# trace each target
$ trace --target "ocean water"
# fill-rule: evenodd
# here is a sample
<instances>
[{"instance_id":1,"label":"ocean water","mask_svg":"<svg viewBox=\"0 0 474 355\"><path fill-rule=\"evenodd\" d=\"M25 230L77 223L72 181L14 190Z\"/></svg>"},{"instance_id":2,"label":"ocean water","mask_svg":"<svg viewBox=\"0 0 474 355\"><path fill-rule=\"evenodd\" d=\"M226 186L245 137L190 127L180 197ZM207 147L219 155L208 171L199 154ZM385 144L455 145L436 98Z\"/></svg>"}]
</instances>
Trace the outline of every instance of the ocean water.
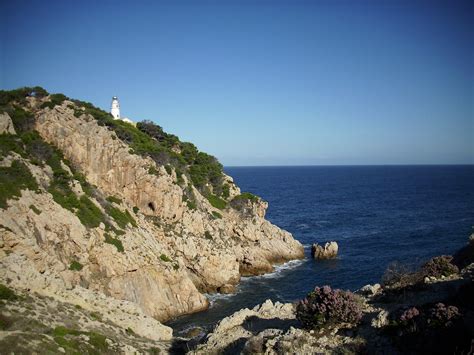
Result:
<instances>
[{"instance_id":1,"label":"ocean water","mask_svg":"<svg viewBox=\"0 0 474 355\"><path fill-rule=\"evenodd\" d=\"M355 290L366 284L379 282L388 265L395 261L410 265L419 265L433 256L452 253L465 244L474 224L474 166L310 166L304 167L229 167L224 169L242 189L258 195L270 203L266 218L271 222L288 231L305 246L306 260L294 261L277 267L275 273L243 279L235 295L208 295L212 305L207 311L179 318L169 323L178 334L190 327L199 326L210 328L219 320L239 309L254 306L269 298L275 301L294 301L302 298L314 287L328 284L334 287ZM310 244L336 240L339 245L339 256L336 260L318 261L312 260L310 254Z\"/></svg>"}]
</instances>

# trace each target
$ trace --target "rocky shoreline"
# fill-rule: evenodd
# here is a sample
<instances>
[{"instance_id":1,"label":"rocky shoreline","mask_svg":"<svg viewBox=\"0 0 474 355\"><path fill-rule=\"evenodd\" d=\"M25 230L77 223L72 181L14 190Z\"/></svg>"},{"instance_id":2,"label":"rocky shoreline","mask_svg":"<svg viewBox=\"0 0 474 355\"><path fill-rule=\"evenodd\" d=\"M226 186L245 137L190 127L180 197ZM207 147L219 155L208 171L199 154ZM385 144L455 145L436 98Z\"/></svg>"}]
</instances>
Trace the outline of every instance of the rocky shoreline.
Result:
<instances>
[{"instance_id":1,"label":"rocky shoreline","mask_svg":"<svg viewBox=\"0 0 474 355\"><path fill-rule=\"evenodd\" d=\"M181 349L191 349L189 353L196 354L288 354L303 354L337 353L372 354L387 353L391 354L414 353L448 353L452 351L460 351L466 354L474 345L474 311L472 302L474 274L474 241L472 237L469 244L456 254L454 260L459 266L458 271L446 276L438 274L420 279L418 274L406 275L410 280L398 281L390 285L367 285L355 292L361 304L362 316L358 324L330 324L314 329L303 326L297 315L297 304L274 302L268 300L252 309L243 309L221 320L209 334L199 334L196 338L180 339ZM454 309L452 319L444 318L443 309ZM414 320L406 320L407 311L417 309Z\"/></svg>"},{"instance_id":2,"label":"rocky shoreline","mask_svg":"<svg viewBox=\"0 0 474 355\"><path fill-rule=\"evenodd\" d=\"M419 349L416 338L432 340L444 336L459 342L460 349L469 349L473 318L472 301L473 241L455 256L434 258L420 272L412 273L393 269L389 280L384 280L383 285L367 285L355 295L326 287L314 289L340 304L350 301L357 315L351 324L335 318L321 319L318 314L306 314L320 306L314 294L298 304L267 301L251 309L242 309L221 320L210 333L197 329L182 337L173 336L172 329L161 323L179 316L202 311L210 307L206 293L232 294L243 277L271 273L278 264L304 258L304 247L288 233L264 219L268 204L257 196L241 192L228 175L220 174L221 185L193 183L192 174L181 171L189 153L189 146L176 140L166 154L183 162L174 166L161 162L165 149L160 139L164 137L160 127L150 124L142 131L128 122L114 123L108 114L86 103L25 88L3 94L0 109L0 164L2 189L0 199L0 348L15 353L194 353L198 354L229 353L401 353ZM338 253L337 243L315 247L314 254L320 258L334 258ZM162 134L158 138L148 133L150 129ZM396 341L397 336L407 340L401 344Z\"/></svg>"}]
</instances>

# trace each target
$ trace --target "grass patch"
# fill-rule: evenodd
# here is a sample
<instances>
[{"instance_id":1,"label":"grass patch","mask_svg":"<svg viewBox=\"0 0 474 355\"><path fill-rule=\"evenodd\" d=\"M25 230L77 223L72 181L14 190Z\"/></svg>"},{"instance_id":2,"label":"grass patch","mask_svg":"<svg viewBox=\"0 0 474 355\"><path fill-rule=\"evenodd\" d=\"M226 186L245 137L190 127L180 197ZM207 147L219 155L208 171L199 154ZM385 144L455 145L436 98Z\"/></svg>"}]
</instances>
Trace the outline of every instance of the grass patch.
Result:
<instances>
[{"instance_id":1,"label":"grass patch","mask_svg":"<svg viewBox=\"0 0 474 355\"><path fill-rule=\"evenodd\" d=\"M160 257L161 260L165 262L170 262L172 261L169 257L164 254L161 254Z\"/></svg>"},{"instance_id":2,"label":"grass patch","mask_svg":"<svg viewBox=\"0 0 474 355\"><path fill-rule=\"evenodd\" d=\"M30 172L27 166L22 161L14 160L10 167L0 167L0 208L6 208L8 199L19 198L22 190L27 189L34 191L38 191L38 185L35 179Z\"/></svg>"},{"instance_id":3,"label":"grass patch","mask_svg":"<svg viewBox=\"0 0 474 355\"><path fill-rule=\"evenodd\" d=\"M222 216L219 212L215 211L212 211L212 217L215 219L221 219L222 217Z\"/></svg>"},{"instance_id":4,"label":"grass patch","mask_svg":"<svg viewBox=\"0 0 474 355\"><path fill-rule=\"evenodd\" d=\"M120 228L124 229L130 223L133 227L137 227L137 224L135 220L126 209L125 212L124 212L117 208L111 207L113 206L108 206L106 209L107 214L111 216L120 227Z\"/></svg>"},{"instance_id":5,"label":"grass patch","mask_svg":"<svg viewBox=\"0 0 474 355\"><path fill-rule=\"evenodd\" d=\"M17 153L22 156L25 157L25 153L22 141L21 140L18 136L9 134L0 134L0 157L4 157L8 155L11 151Z\"/></svg>"},{"instance_id":6,"label":"grass patch","mask_svg":"<svg viewBox=\"0 0 474 355\"><path fill-rule=\"evenodd\" d=\"M93 332L89 332L89 343L96 349L103 352L108 350L108 345L106 341L107 338L103 335L99 333Z\"/></svg>"},{"instance_id":7,"label":"grass patch","mask_svg":"<svg viewBox=\"0 0 474 355\"><path fill-rule=\"evenodd\" d=\"M226 201L225 201L217 196L216 196L212 194L209 194L206 196L211 205L214 207L222 210L225 209L226 205L227 205Z\"/></svg>"},{"instance_id":8,"label":"grass patch","mask_svg":"<svg viewBox=\"0 0 474 355\"><path fill-rule=\"evenodd\" d=\"M39 215L43 212L42 211L38 209L38 208L33 205L30 205L29 207L35 214Z\"/></svg>"},{"instance_id":9,"label":"grass patch","mask_svg":"<svg viewBox=\"0 0 474 355\"><path fill-rule=\"evenodd\" d=\"M56 105L60 105L64 102L63 101L68 99L69 98L60 93L56 94L54 94L50 95L50 100L43 103L40 107L40 108L44 108L49 107L47 108L53 109Z\"/></svg>"},{"instance_id":10,"label":"grass patch","mask_svg":"<svg viewBox=\"0 0 474 355\"><path fill-rule=\"evenodd\" d=\"M150 166L148 170L148 173L152 175L159 176L159 172L154 166Z\"/></svg>"},{"instance_id":11,"label":"grass patch","mask_svg":"<svg viewBox=\"0 0 474 355\"><path fill-rule=\"evenodd\" d=\"M122 204L122 200L119 198L114 196L110 196L106 198L107 201L111 203L114 203L119 205Z\"/></svg>"},{"instance_id":12,"label":"grass patch","mask_svg":"<svg viewBox=\"0 0 474 355\"><path fill-rule=\"evenodd\" d=\"M6 286L2 284L0 284L0 299L5 300L13 301L18 299L18 297L13 290Z\"/></svg>"},{"instance_id":13,"label":"grass patch","mask_svg":"<svg viewBox=\"0 0 474 355\"><path fill-rule=\"evenodd\" d=\"M83 268L83 266L80 262L76 261L72 261L70 265L69 270L77 271L81 271Z\"/></svg>"},{"instance_id":14,"label":"grass patch","mask_svg":"<svg viewBox=\"0 0 474 355\"><path fill-rule=\"evenodd\" d=\"M196 210L197 209L197 205L196 202L189 200L188 199L187 203L186 203L188 208L192 210Z\"/></svg>"},{"instance_id":15,"label":"grass patch","mask_svg":"<svg viewBox=\"0 0 474 355\"><path fill-rule=\"evenodd\" d=\"M107 233L104 234L105 238L105 242L109 244L111 244L115 246L119 252L124 252L124 248L122 242L118 239L111 236Z\"/></svg>"}]
</instances>

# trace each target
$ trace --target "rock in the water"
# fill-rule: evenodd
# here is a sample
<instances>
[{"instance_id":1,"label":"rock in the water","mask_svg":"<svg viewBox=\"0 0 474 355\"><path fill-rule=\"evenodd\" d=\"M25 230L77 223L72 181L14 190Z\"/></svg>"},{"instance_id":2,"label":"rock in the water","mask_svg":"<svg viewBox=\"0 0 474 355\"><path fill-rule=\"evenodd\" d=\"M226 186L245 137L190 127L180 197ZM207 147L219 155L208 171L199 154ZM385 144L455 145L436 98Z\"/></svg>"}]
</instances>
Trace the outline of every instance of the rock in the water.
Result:
<instances>
[{"instance_id":1,"label":"rock in the water","mask_svg":"<svg viewBox=\"0 0 474 355\"><path fill-rule=\"evenodd\" d=\"M311 253L313 258L316 259L331 259L336 257L338 253L338 246L337 242L333 241L329 242L326 242L324 246L324 247L320 245L317 243L313 244L312 247Z\"/></svg>"},{"instance_id":2,"label":"rock in the water","mask_svg":"<svg viewBox=\"0 0 474 355\"><path fill-rule=\"evenodd\" d=\"M230 294L235 292L235 286L231 284L226 284L222 286L217 290L221 293L224 294Z\"/></svg>"}]
</instances>

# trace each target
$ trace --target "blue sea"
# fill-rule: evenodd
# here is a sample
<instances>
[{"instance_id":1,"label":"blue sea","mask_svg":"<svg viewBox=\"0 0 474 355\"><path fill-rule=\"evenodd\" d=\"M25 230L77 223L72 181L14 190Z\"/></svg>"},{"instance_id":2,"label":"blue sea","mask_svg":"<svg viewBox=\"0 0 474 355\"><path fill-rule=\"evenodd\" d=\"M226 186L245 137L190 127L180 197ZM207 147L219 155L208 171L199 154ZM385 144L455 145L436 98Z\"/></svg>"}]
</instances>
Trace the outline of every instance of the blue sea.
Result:
<instances>
[{"instance_id":1,"label":"blue sea","mask_svg":"<svg viewBox=\"0 0 474 355\"><path fill-rule=\"evenodd\" d=\"M181 317L169 323L178 334L187 328L195 326L210 328L219 320L239 309L254 306L268 299L285 302L298 300L317 285L329 285L339 288L355 290L366 284L379 282L388 265L393 262L416 266L436 255L451 254L466 243L474 225L474 166L318 166L296 167L226 167L226 171L242 189L260 196L269 203L267 217L271 222L288 231L305 246L306 260L291 262L278 267L274 273L256 277L243 278L236 295L209 295L212 305L209 310L197 314ZM310 258L310 244L335 240L339 245L339 256L336 260L316 261Z\"/></svg>"}]
</instances>

